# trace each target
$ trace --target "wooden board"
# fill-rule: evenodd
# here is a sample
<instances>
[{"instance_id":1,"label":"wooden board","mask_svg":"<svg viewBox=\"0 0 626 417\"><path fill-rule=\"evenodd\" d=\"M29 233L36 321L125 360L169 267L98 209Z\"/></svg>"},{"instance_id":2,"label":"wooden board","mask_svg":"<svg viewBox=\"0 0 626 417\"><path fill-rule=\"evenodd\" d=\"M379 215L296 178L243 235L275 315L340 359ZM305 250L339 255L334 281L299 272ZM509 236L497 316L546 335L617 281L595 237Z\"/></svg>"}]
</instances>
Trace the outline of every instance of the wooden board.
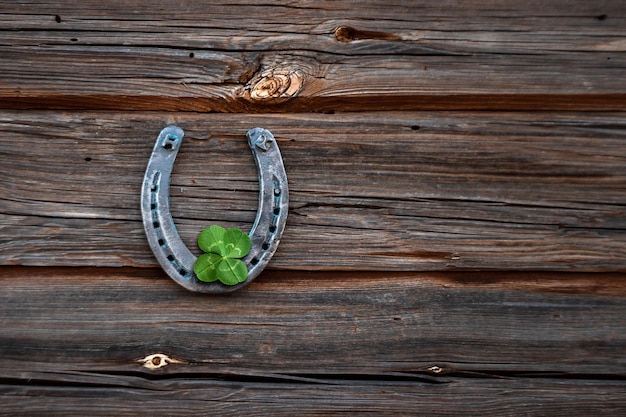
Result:
<instances>
[{"instance_id":1,"label":"wooden board","mask_svg":"<svg viewBox=\"0 0 626 417\"><path fill-rule=\"evenodd\" d=\"M270 266L283 269L372 270L537 269L595 271L626 269L626 192L626 125L621 114L537 113L403 113L244 115L162 113L140 114L109 113L9 112L0 112L0 176L1 227L0 262L7 264L44 266L156 266L156 262L146 242L140 217L139 192L145 167L158 131L173 122L188 132L173 175L172 210L180 232L189 247L196 249L197 232L213 224L250 229L256 212L258 188L256 170L245 139L246 130L259 124L272 130L278 138L290 182L291 207L284 239Z\"/></svg>"},{"instance_id":2,"label":"wooden board","mask_svg":"<svg viewBox=\"0 0 626 417\"><path fill-rule=\"evenodd\" d=\"M140 383L138 377L117 375L113 380L105 374L91 373L89 380L83 379L60 389L54 374L46 376L53 380L50 385L38 381L30 386L0 386L4 410L13 415L48 416L74 415L109 416L134 416L138 415L167 416L203 416L209 415L238 416L244 414L256 416L270 415L274 416L367 415L403 416L421 414L443 416L474 415L497 416L536 415L591 415L600 411L607 416L622 416L625 407L623 382L608 380L586 380L578 381L543 378L490 378L452 379L442 384L407 380L401 377L396 381L389 377L382 381L373 380L287 377L272 375L265 378L257 376L234 376L226 381L199 374L194 379L166 378Z\"/></svg>"},{"instance_id":3,"label":"wooden board","mask_svg":"<svg viewBox=\"0 0 626 417\"><path fill-rule=\"evenodd\" d=\"M626 4L620 0L600 2L540 1L523 2L508 0L495 3L490 1L453 1L419 2L410 1L276 2L253 4L247 2L163 1L156 7L152 1L133 1L132 6L123 1L93 1L8 3L0 6L0 107L135 110L175 110L239 112L418 109L561 110L626 110L626 86L622 79L626 66L626 44L622 36L626 21Z\"/></svg>"},{"instance_id":4,"label":"wooden board","mask_svg":"<svg viewBox=\"0 0 626 417\"><path fill-rule=\"evenodd\" d=\"M623 383L609 380L597 381L563 381L546 378L526 378L515 380L498 378L454 380L444 384L432 384L420 382L351 380L347 379L281 378L280 376L241 378L236 377L226 381L198 376L194 381L164 378L135 386L138 378L117 376L113 382L105 375L96 375L98 383L80 381L80 389L74 383L62 389L49 385L19 386L7 388L0 386L3 397L3 408L8 412L33 416L87 415L98 416L134 416L138 415L167 416L203 416L210 415L238 416L242 415L305 416L335 415L340 414L401 416L423 414L442 416L456 416L466 414L493 416L515 416L522 412L528 415L565 415L572 413L579 415L592 415L599 411L608 416L622 416L624 408L624 388ZM104 387L100 384L114 385Z\"/></svg>"},{"instance_id":5,"label":"wooden board","mask_svg":"<svg viewBox=\"0 0 626 417\"><path fill-rule=\"evenodd\" d=\"M296 409L305 415L351 411L404 415L425 410L444 415L457 415L463 409L473 414L514 415L522 409L529 414L562 414L571 409L598 410L613 416L626 409L626 360L623 354L626 332L626 284L625 275L601 274L477 273L468 282L466 273L390 274L379 277L366 273L266 273L247 288L229 297L208 297L187 292L162 275L161 270L64 268L0 268L0 321L2 325L0 349L0 390L4 413L60 412L128 415L140 409L161 415L199 414L205 412L236 414L246 410L259 415L292 415ZM146 361L155 368L153 354L159 354L158 369L146 368Z\"/></svg>"}]
</instances>

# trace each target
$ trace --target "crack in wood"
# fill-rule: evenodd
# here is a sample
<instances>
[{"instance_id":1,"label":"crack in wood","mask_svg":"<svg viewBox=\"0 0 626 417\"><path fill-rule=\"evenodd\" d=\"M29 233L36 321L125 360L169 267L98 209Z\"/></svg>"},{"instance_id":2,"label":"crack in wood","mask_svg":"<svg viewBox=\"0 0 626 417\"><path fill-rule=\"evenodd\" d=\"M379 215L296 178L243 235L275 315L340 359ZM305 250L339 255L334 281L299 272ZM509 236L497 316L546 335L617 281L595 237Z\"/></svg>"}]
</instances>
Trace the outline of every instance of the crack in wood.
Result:
<instances>
[{"instance_id":1,"label":"crack in wood","mask_svg":"<svg viewBox=\"0 0 626 417\"><path fill-rule=\"evenodd\" d=\"M341 42L349 42L357 40L384 40L388 41L393 40L402 40L402 37L392 33L387 33L378 31L366 30L362 30L358 29L348 26L341 26L336 29L334 33L337 40Z\"/></svg>"}]
</instances>

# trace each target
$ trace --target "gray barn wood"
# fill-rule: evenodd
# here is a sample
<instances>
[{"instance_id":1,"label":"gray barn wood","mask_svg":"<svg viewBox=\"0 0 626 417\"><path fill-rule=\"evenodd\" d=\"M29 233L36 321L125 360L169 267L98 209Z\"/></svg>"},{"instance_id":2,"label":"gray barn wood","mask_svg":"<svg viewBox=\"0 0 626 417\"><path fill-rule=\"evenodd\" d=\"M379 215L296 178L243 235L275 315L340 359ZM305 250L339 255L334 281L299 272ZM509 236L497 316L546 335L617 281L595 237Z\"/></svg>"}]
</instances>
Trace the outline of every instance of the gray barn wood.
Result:
<instances>
[{"instance_id":1,"label":"gray barn wood","mask_svg":"<svg viewBox=\"0 0 626 417\"><path fill-rule=\"evenodd\" d=\"M573 407L584 414L600 408L610 414L626 407L623 377L626 316L626 286L622 274L524 273L337 273L269 272L242 291L226 297L208 297L185 291L156 270L131 268L60 268L4 267L0 279L10 291L0 293L4 313L2 334L3 402L15 410L28 410L32 413L61 410L75 414L129 415L137 411L173 415L217 413L236 415L244 412L281 415L347 412L397 414L424 412L446 415L470 414L567 414ZM146 366L146 359L156 354L171 363L153 371Z\"/></svg>"},{"instance_id":2,"label":"gray barn wood","mask_svg":"<svg viewBox=\"0 0 626 417\"><path fill-rule=\"evenodd\" d=\"M244 112L274 111L428 109L522 109L625 110L626 104L624 29L626 4L618 0L595 2L563 0L547 2L431 1L340 1L252 4L240 2L193 2L163 1L156 8L151 1L115 1L17 3L1 6L0 73L4 74L0 90L0 105L11 107L134 110L178 110Z\"/></svg>"},{"instance_id":3,"label":"gray barn wood","mask_svg":"<svg viewBox=\"0 0 626 417\"><path fill-rule=\"evenodd\" d=\"M41 1L1 3L0 9L0 415L56 416L85 415L498 415L622 415L626 414L626 6L623 1L310 1L252 2L230 1ZM270 128L279 142L290 182L291 210L282 243L267 270L248 287L230 296L212 297L186 292L159 270L144 238L139 206L140 183L157 133L168 124L180 125L187 135L172 177L172 211L181 236L192 249L199 230L213 224L249 230L257 207L256 171L244 135L254 125Z\"/></svg>"},{"instance_id":4,"label":"gray barn wood","mask_svg":"<svg viewBox=\"0 0 626 417\"><path fill-rule=\"evenodd\" d=\"M0 173L5 180L0 184L8 217L3 221L5 242L0 244L0 258L7 264L98 266L157 266L143 233L137 194L156 134L167 124L176 122L187 134L172 179L171 201L175 221L188 246L196 250L196 233L214 223L250 230L256 210L258 189L256 170L245 139L245 131L260 124L272 130L278 139L290 180L291 206L285 238L271 265L284 269L368 270L537 269L600 271L626 269L626 192L626 123L619 113L473 113L391 112L326 115L297 114L271 115L156 113L145 114L42 112L6 112L0 118L0 151L4 161Z\"/></svg>"}]
</instances>

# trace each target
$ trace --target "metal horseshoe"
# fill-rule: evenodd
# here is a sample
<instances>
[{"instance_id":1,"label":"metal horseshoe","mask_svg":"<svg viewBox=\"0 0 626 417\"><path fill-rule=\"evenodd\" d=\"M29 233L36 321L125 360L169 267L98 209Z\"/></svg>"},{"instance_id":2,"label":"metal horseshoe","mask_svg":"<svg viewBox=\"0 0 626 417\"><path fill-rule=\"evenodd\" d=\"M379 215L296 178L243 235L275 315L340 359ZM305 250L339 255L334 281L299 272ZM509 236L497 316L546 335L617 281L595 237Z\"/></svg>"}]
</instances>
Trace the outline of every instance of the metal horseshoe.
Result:
<instances>
[{"instance_id":1,"label":"metal horseshoe","mask_svg":"<svg viewBox=\"0 0 626 417\"><path fill-rule=\"evenodd\" d=\"M248 284L258 276L269 262L276 250L285 227L287 217L289 196L287 179L281 155L276 140L269 130L258 127L249 130L246 135L257 166L259 182L259 204L255 220L249 233L251 248L249 254L242 259L247 264L248 272L246 280L236 285L225 285L219 281L211 282L200 282L192 270L197 257L193 255L180 238L170 212L169 198L170 178L176 156L180 148L184 134L183 130L176 126L168 126L162 130L158 136L147 167L143 182L141 207L144 227L149 245L162 268L176 282L190 291L217 294L232 292Z\"/></svg>"}]
</instances>

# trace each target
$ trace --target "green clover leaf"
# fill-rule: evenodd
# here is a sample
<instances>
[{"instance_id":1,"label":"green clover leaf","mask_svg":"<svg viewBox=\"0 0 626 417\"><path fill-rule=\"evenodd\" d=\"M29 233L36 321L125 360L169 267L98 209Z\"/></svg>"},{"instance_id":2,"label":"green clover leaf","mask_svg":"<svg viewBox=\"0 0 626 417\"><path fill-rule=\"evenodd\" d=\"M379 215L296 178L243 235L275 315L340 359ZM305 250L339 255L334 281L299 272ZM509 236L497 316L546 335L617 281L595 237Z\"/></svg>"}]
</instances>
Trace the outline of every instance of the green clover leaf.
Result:
<instances>
[{"instance_id":1,"label":"green clover leaf","mask_svg":"<svg viewBox=\"0 0 626 417\"><path fill-rule=\"evenodd\" d=\"M206 282L213 282L218 280L226 285L235 285L246 280L248 272L246 264L239 259L245 256L249 253L251 246L250 238L239 229L233 228L226 230L219 226L215 225L203 230L198 237L198 245L205 253L199 256L194 265L194 271L199 280Z\"/></svg>"}]
</instances>

